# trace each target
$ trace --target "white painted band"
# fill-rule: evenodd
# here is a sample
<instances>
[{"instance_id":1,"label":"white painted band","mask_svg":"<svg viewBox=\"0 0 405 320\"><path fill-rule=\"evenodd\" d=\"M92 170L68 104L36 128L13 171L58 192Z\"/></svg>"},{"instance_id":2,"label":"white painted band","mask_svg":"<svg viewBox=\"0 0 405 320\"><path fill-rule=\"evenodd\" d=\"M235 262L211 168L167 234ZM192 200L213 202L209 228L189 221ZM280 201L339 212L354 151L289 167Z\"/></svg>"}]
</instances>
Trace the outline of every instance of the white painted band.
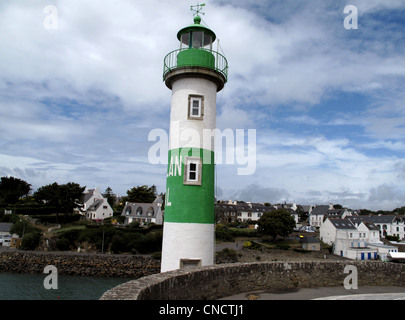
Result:
<instances>
[{"instance_id":1,"label":"white painted band","mask_svg":"<svg viewBox=\"0 0 405 320\"><path fill-rule=\"evenodd\" d=\"M161 262L161 272L164 272L179 269L180 265L182 259L201 260L201 266L208 266L214 264L214 252L215 245L214 224L179 223L164 222L163 238L163 242Z\"/></svg>"},{"instance_id":2,"label":"white painted band","mask_svg":"<svg viewBox=\"0 0 405 320\"><path fill-rule=\"evenodd\" d=\"M217 87L215 83L206 79L200 78L182 78L173 82L172 93L170 125L169 149L186 148L184 147L196 148L200 148L214 151L214 144L212 136L216 127L216 99ZM196 95L204 97L202 119L189 119L189 95Z\"/></svg>"}]
</instances>

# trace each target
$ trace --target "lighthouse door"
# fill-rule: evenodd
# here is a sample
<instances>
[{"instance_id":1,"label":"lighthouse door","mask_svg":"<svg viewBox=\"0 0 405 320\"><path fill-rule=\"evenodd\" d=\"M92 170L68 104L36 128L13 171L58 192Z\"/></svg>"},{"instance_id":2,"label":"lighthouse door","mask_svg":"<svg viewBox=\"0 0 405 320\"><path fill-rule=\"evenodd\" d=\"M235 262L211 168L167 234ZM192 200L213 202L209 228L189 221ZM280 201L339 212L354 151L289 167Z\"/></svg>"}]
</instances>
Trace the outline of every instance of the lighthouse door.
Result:
<instances>
[{"instance_id":1,"label":"lighthouse door","mask_svg":"<svg viewBox=\"0 0 405 320\"><path fill-rule=\"evenodd\" d=\"M201 260L199 259L180 259L180 269L193 269L201 267Z\"/></svg>"}]
</instances>

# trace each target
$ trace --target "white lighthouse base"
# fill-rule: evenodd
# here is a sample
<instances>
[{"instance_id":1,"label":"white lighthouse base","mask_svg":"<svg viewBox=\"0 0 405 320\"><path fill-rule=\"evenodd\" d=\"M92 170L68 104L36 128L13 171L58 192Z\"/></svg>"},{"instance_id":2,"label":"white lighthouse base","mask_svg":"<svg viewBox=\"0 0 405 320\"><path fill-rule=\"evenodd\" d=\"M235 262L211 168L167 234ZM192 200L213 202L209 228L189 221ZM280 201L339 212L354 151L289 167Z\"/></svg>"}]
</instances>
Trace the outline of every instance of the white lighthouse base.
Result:
<instances>
[{"instance_id":1,"label":"white lighthouse base","mask_svg":"<svg viewBox=\"0 0 405 320\"><path fill-rule=\"evenodd\" d=\"M195 268L212 265L214 264L215 240L215 228L214 224L180 223L175 223L165 222L164 225L161 264L161 272L164 272L178 269L189 268Z\"/></svg>"}]
</instances>

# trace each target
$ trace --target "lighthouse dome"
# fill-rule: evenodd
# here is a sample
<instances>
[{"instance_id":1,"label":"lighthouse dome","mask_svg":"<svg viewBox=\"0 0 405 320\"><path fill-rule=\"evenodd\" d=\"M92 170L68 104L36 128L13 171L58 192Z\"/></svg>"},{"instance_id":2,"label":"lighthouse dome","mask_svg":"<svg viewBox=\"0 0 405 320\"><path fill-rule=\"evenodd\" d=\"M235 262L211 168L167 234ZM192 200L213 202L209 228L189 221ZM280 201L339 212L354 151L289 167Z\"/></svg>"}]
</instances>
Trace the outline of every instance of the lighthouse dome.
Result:
<instances>
[{"instance_id":1,"label":"lighthouse dome","mask_svg":"<svg viewBox=\"0 0 405 320\"><path fill-rule=\"evenodd\" d=\"M212 44L215 40L216 36L214 32L205 26L201 25L201 18L197 15L194 19L194 24L188 26L182 29L177 33L177 37L181 44L180 44L182 48L199 48L212 49Z\"/></svg>"}]
</instances>

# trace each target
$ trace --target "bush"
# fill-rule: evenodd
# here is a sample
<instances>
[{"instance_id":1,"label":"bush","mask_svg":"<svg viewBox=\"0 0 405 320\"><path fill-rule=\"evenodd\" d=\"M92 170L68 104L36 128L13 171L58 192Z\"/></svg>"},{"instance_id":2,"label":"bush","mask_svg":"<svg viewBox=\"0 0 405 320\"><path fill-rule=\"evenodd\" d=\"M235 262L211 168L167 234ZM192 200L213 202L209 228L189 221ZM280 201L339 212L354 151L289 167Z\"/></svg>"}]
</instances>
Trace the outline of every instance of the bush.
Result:
<instances>
[{"instance_id":1,"label":"bush","mask_svg":"<svg viewBox=\"0 0 405 320\"><path fill-rule=\"evenodd\" d=\"M162 248L162 244L163 232L161 231L152 231L148 233L144 236L144 237L140 244L140 248L137 250L141 253L151 253L156 251L160 251Z\"/></svg>"},{"instance_id":2,"label":"bush","mask_svg":"<svg viewBox=\"0 0 405 320\"><path fill-rule=\"evenodd\" d=\"M278 249L285 250L289 250L290 248L291 247L287 244L277 244L276 247Z\"/></svg>"},{"instance_id":3,"label":"bush","mask_svg":"<svg viewBox=\"0 0 405 320\"><path fill-rule=\"evenodd\" d=\"M252 243L249 241L247 241L243 243L243 247L246 248L251 248L252 247Z\"/></svg>"},{"instance_id":4,"label":"bush","mask_svg":"<svg viewBox=\"0 0 405 320\"><path fill-rule=\"evenodd\" d=\"M24 250L35 250L38 246L40 242L41 238L41 233L37 232L31 232L33 233L24 234L24 235L21 248Z\"/></svg>"},{"instance_id":5,"label":"bush","mask_svg":"<svg viewBox=\"0 0 405 320\"><path fill-rule=\"evenodd\" d=\"M239 254L234 250L233 249L225 248L223 250L216 252L215 256L216 262L217 264L224 263L233 263L238 261Z\"/></svg>"},{"instance_id":6,"label":"bush","mask_svg":"<svg viewBox=\"0 0 405 320\"><path fill-rule=\"evenodd\" d=\"M65 251L70 249L70 241L66 238L62 237L62 238L57 239L56 244L57 249L61 251Z\"/></svg>"},{"instance_id":7,"label":"bush","mask_svg":"<svg viewBox=\"0 0 405 320\"><path fill-rule=\"evenodd\" d=\"M303 253L307 253L311 252L311 251L303 249L304 248L293 248L293 251L296 252Z\"/></svg>"},{"instance_id":8,"label":"bush","mask_svg":"<svg viewBox=\"0 0 405 320\"><path fill-rule=\"evenodd\" d=\"M385 239L389 241L394 241L398 242L399 240L399 236L395 236L387 235L386 234Z\"/></svg>"},{"instance_id":9,"label":"bush","mask_svg":"<svg viewBox=\"0 0 405 320\"><path fill-rule=\"evenodd\" d=\"M127 247L123 238L121 235L114 235L111 241L110 248L111 252L116 253L125 252L127 248Z\"/></svg>"},{"instance_id":10,"label":"bush","mask_svg":"<svg viewBox=\"0 0 405 320\"><path fill-rule=\"evenodd\" d=\"M234 240L234 238L232 236L231 232L228 227L225 226L221 224L217 224L215 227L215 235L217 240L221 240L231 242L235 241Z\"/></svg>"}]
</instances>

